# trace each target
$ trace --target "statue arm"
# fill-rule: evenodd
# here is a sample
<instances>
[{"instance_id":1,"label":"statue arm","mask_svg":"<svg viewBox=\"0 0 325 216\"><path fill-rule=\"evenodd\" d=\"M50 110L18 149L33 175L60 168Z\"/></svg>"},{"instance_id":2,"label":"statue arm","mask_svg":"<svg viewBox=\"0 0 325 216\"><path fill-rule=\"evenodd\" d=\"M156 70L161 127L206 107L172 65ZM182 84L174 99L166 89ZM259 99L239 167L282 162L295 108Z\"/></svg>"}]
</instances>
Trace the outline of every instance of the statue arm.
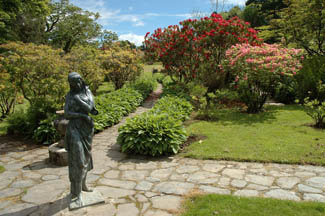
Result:
<instances>
[{"instance_id":1,"label":"statue arm","mask_svg":"<svg viewBox=\"0 0 325 216\"><path fill-rule=\"evenodd\" d=\"M69 105L70 102L68 98L70 97L67 96L64 109L64 113L67 120L68 118L68 120L81 118L89 120L89 116L85 114L78 112L74 112L70 110Z\"/></svg>"},{"instance_id":2,"label":"statue arm","mask_svg":"<svg viewBox=\"0 0 325 216\"><path fill-rule=\"evenodd\" d=\"M93 110L94 106L92 103L89 104L84 101L77 95L74 96L78 104L82 109L83 110L87 112L85 113L89 113Z\"/></svg>"}]
</instances>

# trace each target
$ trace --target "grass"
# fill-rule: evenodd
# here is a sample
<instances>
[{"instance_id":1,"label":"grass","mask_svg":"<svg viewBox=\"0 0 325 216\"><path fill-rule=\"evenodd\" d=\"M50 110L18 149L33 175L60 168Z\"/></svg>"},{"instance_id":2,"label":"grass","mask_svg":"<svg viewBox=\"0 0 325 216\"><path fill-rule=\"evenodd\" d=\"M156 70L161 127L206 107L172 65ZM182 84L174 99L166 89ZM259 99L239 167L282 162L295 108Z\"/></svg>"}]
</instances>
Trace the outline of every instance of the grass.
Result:
<instances>
[{"instance_id":1,"label":"grass","mask_svg":"<svg viewBox=\"0 0 325 216\"><path fill-rule=\"evenodd\" d=\"M188 133L207 137L206 139L193 143L185 149L181 156L203 159L229 160L242 161L271 162L281 163L304 164L325 165L325 141L324 130L314 128L309 125L314 122L304 111L302 107L298 105L288 105L284 106L268 106L265 112L258 114L248 114L229 109L225 110L218 110L215 114L216 121L202 121L194 120L187 128Z\"/></svg>"},{"instance_id":2,"label":"grass","mask_svg":"<svg viewBox=\"0 0 325 216\"><path fill-rule=\"evenodd\" d=\"M0 174L4 172L5 170L5 169L1 164L0 166Z\"/></svg>"},{"instance_id":3,"label":"grass","mask_svg":"<svg viewBox=\"0 0 325 216\"><path fill-rule=\"evenodd\" d=\"M144 75L146 76L150 76L151 78L153 69L157 69L159 71L164 68L163 67L162 65L144 65Z\"/></svg>"},{"instance_id":4,"label":"grass","mask_svg":"<svg viewBox=\"0 0 325 216\"><path fill-rule=\"evenodd\" d=\"M184 211L182 216L284 216L321 216L325 215L325 203L307 202L299 202L278 200L266 198L251 198L239 197L228 195L222 195L210 194L208 195L204 195L194 196L187 199L184 204Z\"/></svg>"}]
</instances>

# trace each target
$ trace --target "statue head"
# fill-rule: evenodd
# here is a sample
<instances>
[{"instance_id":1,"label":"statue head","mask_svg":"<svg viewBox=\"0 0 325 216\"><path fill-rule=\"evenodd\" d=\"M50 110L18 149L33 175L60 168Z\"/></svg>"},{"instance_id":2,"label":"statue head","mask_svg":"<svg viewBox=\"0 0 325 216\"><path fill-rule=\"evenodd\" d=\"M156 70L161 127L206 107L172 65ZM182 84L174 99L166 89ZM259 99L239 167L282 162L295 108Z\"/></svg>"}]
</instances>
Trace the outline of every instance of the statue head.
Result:
<instances>
[{"instance_id":1,"label":"statue head","mask_svg":"<svg viewBox=\"0 0 325 216\"><path fill-rule=\"evenodd\" d=\"M69 73L68 77L68 81L70 85L70 89L73 91L78 92L82 90L84 87L85 89L85 84L83 80L80 75L76 72L72 72L70 73Z\"/></svg>"}]
</instances>

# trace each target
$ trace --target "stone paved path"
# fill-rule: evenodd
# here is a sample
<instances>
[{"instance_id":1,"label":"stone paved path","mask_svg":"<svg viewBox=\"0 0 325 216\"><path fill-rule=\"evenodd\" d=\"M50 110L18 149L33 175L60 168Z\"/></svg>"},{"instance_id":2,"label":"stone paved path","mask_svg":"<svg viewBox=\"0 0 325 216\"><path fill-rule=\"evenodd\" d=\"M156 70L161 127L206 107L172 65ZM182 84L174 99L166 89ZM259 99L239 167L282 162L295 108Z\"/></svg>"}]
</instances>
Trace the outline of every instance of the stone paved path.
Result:
<instances>
[{"instance_id":1,"label":"stone paved path","mask_svg":"<svg viewBox=\"0 0 325 216\"><path fill-rule=\"evenodd\" d=\"M0 175L0 215L81 215L136 216L140 215L147 216L162 216L175 215L180 207L182 196L190 193L194 190L208 193L229 194L240 196L250 196L269 197L299 201L303 200L325 202L325 167L292 165L248 163L221 161L187 159L176 156L160 158L132 157L120 153L119 148L116 144L116 138L118 134L118 129L125 120L120 123L96 135L93 141L94 170L90 172L87 179L88 183L102 193L105 199L106 203L69 212L67 207L68 203L69 184L67 167L59 167L48 164L48 151L46 147L38 148L10 148L13 143L1 144L0 153L0 164L4 166L6 171ZM147 111L154 103L150 100L138 109L131 116ZM9 150L4 154L5 149Z\"/></svg>"}]
</instances>

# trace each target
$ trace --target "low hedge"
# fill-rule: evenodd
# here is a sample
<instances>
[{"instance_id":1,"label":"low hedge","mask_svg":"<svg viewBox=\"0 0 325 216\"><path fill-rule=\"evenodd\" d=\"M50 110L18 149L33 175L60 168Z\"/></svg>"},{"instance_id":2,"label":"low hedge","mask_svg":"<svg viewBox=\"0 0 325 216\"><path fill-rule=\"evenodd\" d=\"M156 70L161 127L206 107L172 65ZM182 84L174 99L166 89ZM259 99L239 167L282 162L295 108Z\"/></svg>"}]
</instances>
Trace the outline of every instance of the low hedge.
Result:
<instances>
[{"instance_id":1,"label":"low hedge","mask_svg":"<svg viewBox=\"0 0 325 216\"><path fill-rule=\"evenodd\" d=\"M147 98L152 91L157 87L157 81L154 79L147 79L143 78L127 84L127 87L129 87L136 90L142 94L143 98Z\"/></svg>"},{"instance_id":2,"label":"low hedge","mask_svg":"<svg viewBox=\"0 0 325 216\"><path fill-rule=\"evenodd\" d=\"M106 94L101 94L95 98L96 107L100 113L96 116L92 116L94 122L95 132L101 131L105 128L113 125L119 122L122 117L134 111L142 102L154 89L157 83L154 79L140 79L131 84L127 85L123 88ZM39 143L42 143L47 145L55 142L58 140L59 136L54 128L53 121L56 117L53 113L47 113L44 119L39 119L39 115L35 114L32 109L15 113L8 117L8 121L9 125L8 129L8 133L16 134L20 134L28 138L32 138Z\"/></svg>"},{"instance_id":3,"label":"low hedge","mask_svg":"<svg viewBox=\"0 0 325 216\"><path fill-rule=\"evenodd\" d=\"M179 97L171 96L165 96L157 102L153 108L148 112L157 114L162 113L166 113L174 119L184 121L188 119L192 111L192 106L187 100L178 98Z\"/></svg>"},{"instance_id":4,"label":"low hedge","mask_svg":"<svg viewBox=\"0 0 325 216\"><path fill-rule=\"evenodd\" d=\"M95 132L99 132L103 130L107 127L109 127L119 122L123 116L125 116L134 111L152 91L153 91L157 84L155 80L147 79L141 79L127 85L123 88L107 94L103 94L95 98L96 107L100 113L96 116L92 116L94 120L94 124Z\"/></svg>"},{"instance_id":5,"label":"low hedge","mask_svg":"<svg viewBox=\"0 0 325 216\"><path fill-rule=\"evenodd\" d=\"M91 117L94 119L94 123L95 133L103 130L107 127L111 126L119 122L122 117L132 112L140 105L144 98L139 92L131 88L123 88L116 91L112 92L108 94L103 94L95 98L96 107L100 114Z\"/></svg>"},{"instance_id":6,"label":"low hedge","mask_svg":"<svg viewBox=\"0 0 325 216\"><path fill-rule=\"evenodd\" d=\"M156 103L152 110L143 114L127 120L126 124L119 128L119 135L116 142L121 145L121 151L130 154L138 154L156 156L173 153L175 154L179 151L181 144L185 142L187 138L187 135L184 127L181 122L188 118L192 110L192 107L190 103L184 99L178 98L174 96L169 96L163 98Z\"/></svg>"}]
</instances>

